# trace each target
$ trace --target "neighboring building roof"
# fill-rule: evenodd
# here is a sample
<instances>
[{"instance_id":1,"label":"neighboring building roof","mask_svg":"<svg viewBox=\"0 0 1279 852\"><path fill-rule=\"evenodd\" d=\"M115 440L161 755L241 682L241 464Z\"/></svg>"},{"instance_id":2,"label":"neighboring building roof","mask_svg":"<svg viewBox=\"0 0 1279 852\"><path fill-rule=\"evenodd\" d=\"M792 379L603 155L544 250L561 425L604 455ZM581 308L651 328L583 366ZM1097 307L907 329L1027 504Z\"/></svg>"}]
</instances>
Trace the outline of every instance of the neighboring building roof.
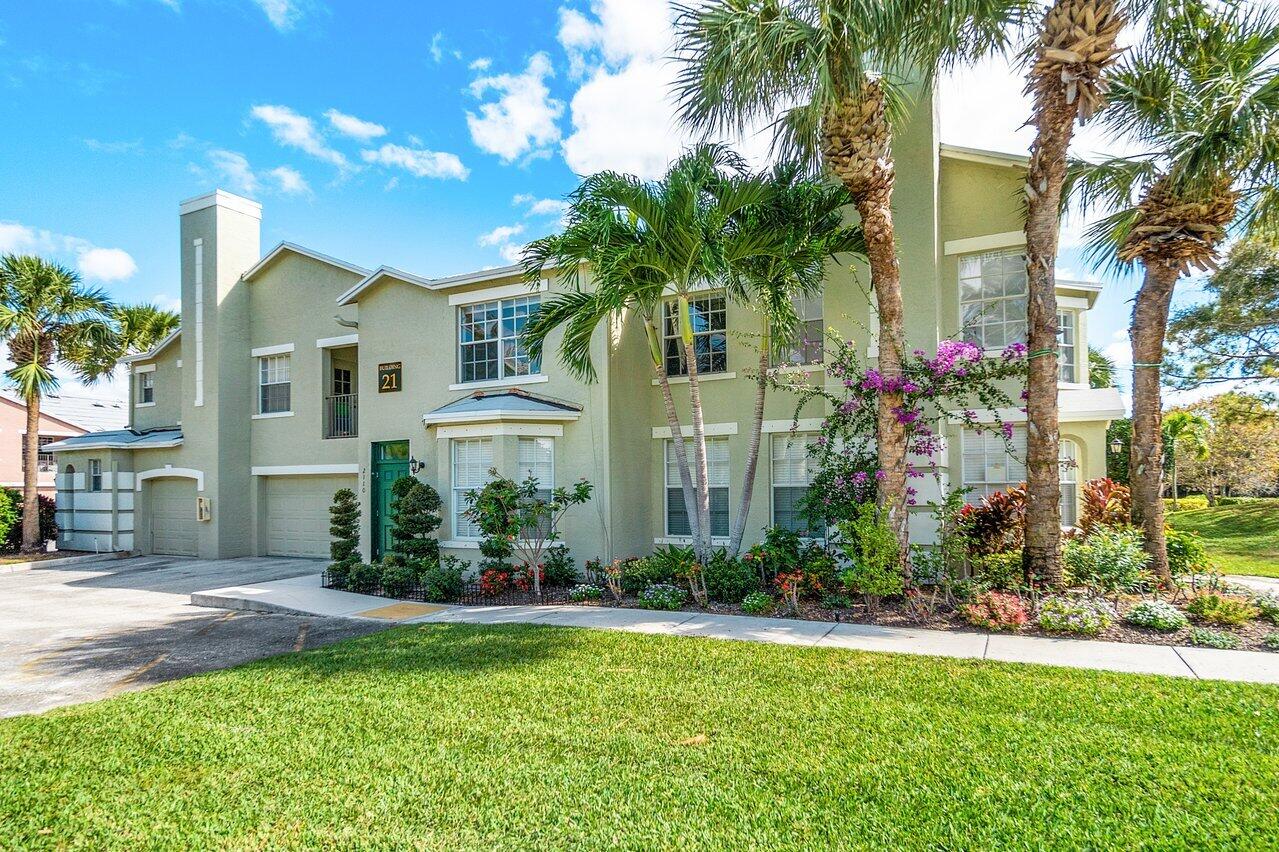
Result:
<instances>
[{"instance_id":1,"label":"neighboring building roof","mask_svg":"<svg viewBox=\"0 0 1279 852\"><path fill-rule=\"evenodd\" d=\"M127 400L113 400L73 395L49 395L41 398L40 409L41 414L83 431L90 432L106 429L117 429L127 425L129 421ZM11 393L3 393L0 397L11 404L25 408L25 401Z\"/></svg>"},{"instance_id":2,"label":"neighboring building roof","mask_svg":"<svg viewBox=\"0 0 1279 852\"><path fill-rule=\"evenodd\" d=\"M326 264L334 266L363 277L370 273L367 269L287 241L282 241L269 252L257 263L240 276L246 281L250 281L283 253L289 252L313 259Z\"/></svg>"},{"instance_id":3,"label":"neighboring building roof","mask_svg":"<svg viewBox=\"0 0 1279 852\"><path fill-rule=\"evenodd\" d=\"M176 327L150 350L146 352L137 353L130 355L124 356L118 359L118 363L131 363L152 360L157 357L162 350L180 337L181 327Z\"/></svg>"},{"instance_id":4,"label":"neighboring building roof","mask_svg":"<svg viewBox=\"0 0 1279 852\"><path fill-rule=\"evenodd\" d=\"M434 279L429 279L387 266L380 267L337 298L338 305L346 305L357 301L360 294L384 279L389 278L422 287L429 290L445 289L522 275L524 270L522 265L514 264Z\"/></svg>"},{"instance_id":5,"label":"neighboring building roof","mask_svg":"<svg viewBox=\"0 0 1279 852\"><path fill-rule=\"evenodd\" d=\"M183 435L179 427L165 427L141 431L127 429L98 432L72 437L48 445L43 449L57 451L100 449L137 449L164 448L180 446L183 441Z\"/></svg>"},{"instance_id":6,"label":"neighboring building roof","mask_svg":"<svg viewBox=\"0 0 1279 852\"><path fill-rule=\"evenodd\" d=\"M531 394L519 389L503 389L489 392L479 391L428 412L423 418L424 423L431 425L478 422L523 421L533 420L550 421L567 421L580 419L581 406Z\"/></svg>"}]
</instances>

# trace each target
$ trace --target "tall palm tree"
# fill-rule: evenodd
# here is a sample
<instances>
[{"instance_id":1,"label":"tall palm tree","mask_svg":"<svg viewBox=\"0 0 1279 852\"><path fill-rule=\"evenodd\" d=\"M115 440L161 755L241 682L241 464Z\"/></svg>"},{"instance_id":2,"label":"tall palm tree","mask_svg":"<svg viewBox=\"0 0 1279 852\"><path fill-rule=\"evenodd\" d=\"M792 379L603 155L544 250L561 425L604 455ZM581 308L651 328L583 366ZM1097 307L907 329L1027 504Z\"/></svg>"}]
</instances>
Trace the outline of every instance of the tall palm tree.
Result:
<instances>
[{"instance_id":1,"label":"tall palm tree","mask_svg":"<svg viewBox=\"0 0 1279 852\"><path fill-rule=\"evenodd\" d=\"M735 556L741 547L752 498L759 455L770 364L793 351L802 329L795 308L796 297L821 297L826 263L844 253L864 254L865 246L860 227L844 225L842 212L851 200L841 185L804 179L804 169L797 163L781 163L772 169L771 180L774 192L768 202L745 209L733 226L748 232L781 234L781 252L747 257L737 270L731 270L729 293L739 301L752 307L762 319L753 416L739 505L730 530L729 552Z\"/></svg>"},{"instance_id":2,"label":"tall palm tree","mask_svg":"<svg viewBox=\"0 0 1279 852\"><path fill-rule=\"evenodd\" d=\"M537 282L547 273L556 274L568 291L549 299L525 328L524 338L534 358L540 354L550 333L563 325L560 360L573 375L590 382L597 377L589 349L594 329L611 318L634 316L643 324L673 441L694 548L701 559L709 558L711 547L710 501L699 361L708 362L710 340L694 336L695 317L689 298L700 288L725 282L729 273L749 258L780 251L784 235L739 226L743 210L766 201L772 192L768 177L747 175L743 161L722 145L703 145L687 153L672 164L663 178L652 182L608 171L587 177L570 196L564 232L535 241L525 248L523 259L527 279ZM665 303L673 295L675 322L687 376L692 426L693 467L688 462L684 435L675 406L662 343ZM579 271L589 264L592 282L585 287Z\"/></svg>"},{"instance_id":3,"label":"tall palm tree","mask_svg":"<svg viewBox=\"0 0 1279 852\"><path fill-rule=\"evenodd\" d=\"M40 550L37 471L41 398L55 391L59 383L53 368L61 365L82 381L91 382L112 370L117 352L116 336L110 320L112 303L103 291L82 285L76 272L37 257L8 254L0 259L0 339L6 343L12 367L4 374L25 401L27 418L23 449L25 462L23 500L23 552Z\"/></svg>"},{"instance_id":4,"label":"tall palm tree","mask_svg":"<svg viewBox=\"0 0 1279 852\"><path fill-rule=\"evenodd\" d=\"M1208 457L1208 446L1205 439L1205 433L1210 424L1206 418L1188 411L1180 410L1171 412L1164 416L1162 429L1170 464L1171 474L1171 500L1173 511L1179 510L1178 478L1178 469L1177 458L1179 444L1190 450L1196 459L1203 460Z\"/></svg>"},{"instance_id":5,"label":"tall palm tree","mask_svg":"<svg viewBox=\"0 0 1279 852\"><path fill-rule=\"evenodd\" d=\"M1242 236L1276 233L1279 228L1279 17L1274 10L1193 9L1166 26L1165 34L1126 59L1113 77L1111 105L1102 118L1111 132L1136 140L1148 152L1139 156L1073 165L1071 179L1085 206L1101 206L1116 210L1089 231L1093 259L1119 265L1142 264L1143 279L1135 301L1130 332L1134 364L1132 470L1133 518L1141 524L1153 569L1163 581L1169 582L1161 494L1162 457L1160 372L1171 299L1178 279L1192 269L1214 269L1228 232Z\"/></svg>"},{"instance_id":6,"label":"tall palm tree","mask_svg":"<svg viewBox=\"0 0 1279 852\"><path fill-rule=\"evenodd\" d=\"M1089 346L1088 351L1088 380L1090 388L1097 389L1115 387L1118 368L1114 360L1107 355L1100 348Z\"/></svg>"},{"instance_id":7,"label":"tall palm tree","mask_svg":"<svg viewBox=\"0 0 1279 852\"><path fill-rule=\"evenodd\" d=\"M118 343L121 355L148 351L180 325L180 318L177 313L149 304L126 305L116 306L112 312L112 319L117 329Z\"/></svg>"},{"instance_id":8,"label":"tall palm tree","mask_svg":"<svg viewBox=\"0 0 1279 852\"><path fill-rule=\"evenodd\" d=\"M915 0L725 0L677 6L678 58L684 63L676 84L684 120L705 132L744 131L757 122L773 122L776 147L789 157L824 166L849 191L861 220L879 320L879 372L889 378L901 377L904 348L901 278L895 243L892 203L895 171L892 149L892 131L908 111L908 90L928 91L940 68L1002 48L1007 42L1009 24L1017 21L1028 0L950 0L938 3ZM903 566L909 553L905 427L896 416L903 402L900 391L883 393L877 408L877 454L881 469L880 496L899 542Z\"/></svg>"}]
</instances>

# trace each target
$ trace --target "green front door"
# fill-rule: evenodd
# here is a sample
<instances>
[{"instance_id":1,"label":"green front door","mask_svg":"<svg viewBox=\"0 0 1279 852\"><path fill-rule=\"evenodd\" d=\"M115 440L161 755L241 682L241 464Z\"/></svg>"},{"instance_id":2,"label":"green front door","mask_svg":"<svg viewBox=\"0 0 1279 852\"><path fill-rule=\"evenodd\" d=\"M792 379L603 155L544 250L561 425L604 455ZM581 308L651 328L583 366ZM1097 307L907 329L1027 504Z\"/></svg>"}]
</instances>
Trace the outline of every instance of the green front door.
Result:
<instances>
[{"instance_id":1,"label":"green front door","mask_svg":"<svg viewBox=\"0 0 1279 852\"><path fill-rule=\"evenodd\" d=\"M375 562L392 550L390 503L393 498L391 489L394 482L400 478L409 475L409 441L375 442L372 446L372 557Z\"/></svg>"}]
</instances>

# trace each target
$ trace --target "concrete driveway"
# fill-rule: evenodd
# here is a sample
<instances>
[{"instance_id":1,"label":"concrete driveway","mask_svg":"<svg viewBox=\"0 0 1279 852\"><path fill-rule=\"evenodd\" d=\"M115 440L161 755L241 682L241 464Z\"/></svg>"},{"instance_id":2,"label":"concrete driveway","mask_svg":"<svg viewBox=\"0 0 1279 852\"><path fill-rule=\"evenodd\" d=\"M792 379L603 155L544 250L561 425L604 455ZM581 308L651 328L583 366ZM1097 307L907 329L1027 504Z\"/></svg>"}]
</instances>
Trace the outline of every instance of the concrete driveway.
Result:
<instances>
[{"instance_id":1,"label":"concrete driveway","mask_svg":"<svg viewBox=\"0 0 1279 852\"><path fill-rule=\"evenodd\" d=\"M289 578L321 571L322 562L302 559L254 558L207 561L175 557L143 557L131 559L4 573L0 565L0 716L39 712L52 707L86 701L272 655L307 649L385 629L389 624L375 621L217 610L190 605L190 593L204 589Z\"/></svg>"}]
</instances>

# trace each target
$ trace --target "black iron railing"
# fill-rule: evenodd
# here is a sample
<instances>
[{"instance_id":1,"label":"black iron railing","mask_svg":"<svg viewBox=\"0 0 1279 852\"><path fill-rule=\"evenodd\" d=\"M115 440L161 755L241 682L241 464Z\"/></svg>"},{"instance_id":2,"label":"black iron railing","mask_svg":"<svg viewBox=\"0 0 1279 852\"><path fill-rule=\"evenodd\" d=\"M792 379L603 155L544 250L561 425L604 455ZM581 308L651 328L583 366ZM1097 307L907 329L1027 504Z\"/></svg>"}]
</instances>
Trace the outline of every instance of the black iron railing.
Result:
<instances>
[{"instance_id":1,"label":"black iron railing","mask_svg":"<svg viewBox=\"0 0 1279 852\"><path fill-rule=\"evenodd\" d=\"M324 399L324 421L323 438L344 438L358 436L358 394L353 393L329 396Z\"/></svg>"}]
</instances>

